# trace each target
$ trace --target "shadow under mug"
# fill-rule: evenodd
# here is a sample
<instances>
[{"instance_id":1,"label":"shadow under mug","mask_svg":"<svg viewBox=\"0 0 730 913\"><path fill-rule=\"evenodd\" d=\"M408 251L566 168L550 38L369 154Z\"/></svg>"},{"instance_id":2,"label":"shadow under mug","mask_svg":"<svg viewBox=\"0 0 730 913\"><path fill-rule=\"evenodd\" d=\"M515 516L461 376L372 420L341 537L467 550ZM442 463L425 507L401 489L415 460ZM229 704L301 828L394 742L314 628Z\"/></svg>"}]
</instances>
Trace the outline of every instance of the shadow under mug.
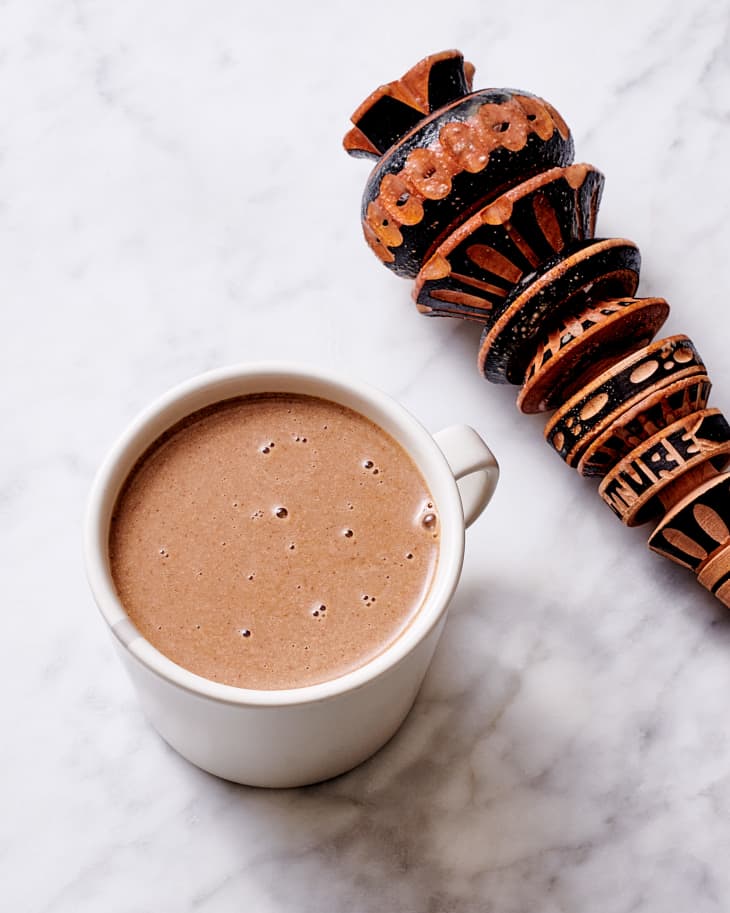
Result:
<instances>
[{"instance_id":1,"label":"shadow under mug","mask_svg":"<svg viewBox=\"0 0 730 913\"><path fill-rule=\"evenodd\" d=\"M90 494L85 525L85 554L87 577L95 600L112 633L114 645L137 691L144 712L159 734L186 759L201 768L225 779L254 786L285 787L305 785L343 773L375 753L396 731L412 706L434 652L462 569L465 529L487 506L498 480L499 469L493 454L475 431L466 425L452 426L432 435L395 400L374 388L317 368L289 363L253 363L224 368L194 378L170 390L139 415L112 448L98 471ZM226 399L249 394L279 392L317 396L347 406L372 420L401 444L424 476L439 515L440 537L438 565L428 596L408 627L384 651L356 670L316 685L284 690L251 690L221 684L197 675L171 661L142 637L128 618L113 585L108 554L109 527L115 502L125 479L147 447L167 429L196 410Z\"/></svg>"}]
</instances>

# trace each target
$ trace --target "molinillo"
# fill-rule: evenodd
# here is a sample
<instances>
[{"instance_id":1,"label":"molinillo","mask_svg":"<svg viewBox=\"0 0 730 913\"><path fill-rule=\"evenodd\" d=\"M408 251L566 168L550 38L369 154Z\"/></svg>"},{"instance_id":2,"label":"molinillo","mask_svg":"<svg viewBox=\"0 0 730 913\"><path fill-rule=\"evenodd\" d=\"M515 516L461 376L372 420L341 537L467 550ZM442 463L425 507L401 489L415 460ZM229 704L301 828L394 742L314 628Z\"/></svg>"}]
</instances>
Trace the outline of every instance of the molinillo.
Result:
<instances>
[{"instance_id":1,"label":"molinillo","mask_svg":"<svg viewBox=\"0 0 730 913\"><path fill-rule=\"evenodd\" d=\"M719 409L706 408L711 384L701 357L688 336L676 335L652 341L669 314L669 306L663 298L637 298L641 254L633 241L593 235L605 177L590 164L574 164L571 131L550 103L528 93L507 88L472 91L473 66L456 50L425 57L401 78L375 90L355 112L343 145L348 153L377 160L362 197L362 225L367 242L381 261L398 275L416 280L413 295L420 313L475 321L483 326L477 365L488 381L521 386L516 405L524 413L553 412L544 431L548 444L583 476L602 477L598 493L627 526L659 521L648 541L652 550L693 570L701 584L730 606L730 447L730 427Z\"/></svg>"}]
</instances>

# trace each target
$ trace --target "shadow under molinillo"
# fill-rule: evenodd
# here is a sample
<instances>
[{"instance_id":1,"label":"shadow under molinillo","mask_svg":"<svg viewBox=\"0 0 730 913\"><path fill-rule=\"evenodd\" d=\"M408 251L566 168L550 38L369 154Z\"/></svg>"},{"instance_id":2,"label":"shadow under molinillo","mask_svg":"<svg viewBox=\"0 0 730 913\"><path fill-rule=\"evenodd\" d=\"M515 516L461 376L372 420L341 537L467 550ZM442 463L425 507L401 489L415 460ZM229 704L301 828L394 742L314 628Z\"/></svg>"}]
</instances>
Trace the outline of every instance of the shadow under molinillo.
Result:
<instances>
[{"instance_id":1,"label":"shadow under molinillo","mask_svg":"<svg viewBox=\"0 0 730 913\"><path fill-rule=\"evenodd\" d=\"M363 913L472 913L488 911L562 910L564 902L553 895L562 867L580 864L589 846L610 826L611 802L598 790L576 787L575 777L590 776L590 749L575 738L591 709L579 692L580 674L562 663L532 619L513 618L514 606L529 605L529 595L505 591L498 582L485 582L482 588L462 586L452 605L448 624L414 709L397 735L375 757L348 774L310 788L276 791L250 789L216 781L228 838L241 841L242 869L198 897L197 909L217 909L224 895L244 900L254 886L274 909L295 909L301 913L353 910Z\"/></svg>"},{"instance_id":2,"label":"shadow under molinillo","mask_svg":"<svg viewBox=\"0 0 730 913\"><path fill-rule=\"evenodd\" d=\"M500 414L514 420L512 432L515 436L540 444L547 413L519 414L516 403L519 387L511 384L497 384L487 381L478 367L478 357L483 329L483 325L476 322L444 317L431 317L418 315L429 324L435 338L441 339L443 343L440 353L448 353L449 371L459 370L459 389L465 397L475 395L481 398L492 414ZM453 364L458 366L455 370Z\"/></svg>"}]
</instances>

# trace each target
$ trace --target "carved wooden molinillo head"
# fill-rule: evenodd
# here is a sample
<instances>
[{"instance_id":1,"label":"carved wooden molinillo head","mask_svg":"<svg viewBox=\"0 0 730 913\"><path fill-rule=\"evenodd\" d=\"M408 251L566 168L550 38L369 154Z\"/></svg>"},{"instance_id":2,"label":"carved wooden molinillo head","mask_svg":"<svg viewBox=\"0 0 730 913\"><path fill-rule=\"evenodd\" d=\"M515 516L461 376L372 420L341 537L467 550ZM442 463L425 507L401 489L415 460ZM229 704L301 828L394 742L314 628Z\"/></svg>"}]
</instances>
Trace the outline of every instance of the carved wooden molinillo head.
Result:
<instances>
[{"instance_id":1,"label":"carved wooden molinillo head","mask_svg":"<svg viewBox=\"0 0 730 913\"><path fill-rule=\"evenodd\" d=\"M473 70L458 51L446 51L424 59L398 80L382 86L370 95L352 115L353 126L343 141L349 154L377 159L363 196L362 219L365 238L378 257L399 275L416 278L426 258L455 227L509 188L547 169L569 165L573 158L573 141L566 123L550 104L528 93L509 89L470 90Z\"/></svg>"},{"instance_id":2,"label":"carved wooden molinillo head","mask_svg":"<svg viewBox=\"0 0 730 913\"><path fill-rule=\"evenodd\" d=\"M651 549L695 571L698 581L730 607L730 422L707 403L711 385L704 365L689 337L677 335L651 342L670 312L664 298L636 298L641 261L637 245L623 238L595 238L595 224L605 178L592 164L573 164L573 143L565 122L549 103L526 92L509 89L472 90L473 68L458 51L445 51L422 60L400 79L379 87L356 111L344 144L349 153L377 160L363 193L362 218L365 237L376 254L394 273L416 279L413 296L421 314L473 320L483 325L477 367L489 381L521 386L517 406L525 413L555 411L544 429L548 444L583 475L602 478L599 494L617 516L630 526L661 518L649 541Z\"/></svg>"}]
</instances>

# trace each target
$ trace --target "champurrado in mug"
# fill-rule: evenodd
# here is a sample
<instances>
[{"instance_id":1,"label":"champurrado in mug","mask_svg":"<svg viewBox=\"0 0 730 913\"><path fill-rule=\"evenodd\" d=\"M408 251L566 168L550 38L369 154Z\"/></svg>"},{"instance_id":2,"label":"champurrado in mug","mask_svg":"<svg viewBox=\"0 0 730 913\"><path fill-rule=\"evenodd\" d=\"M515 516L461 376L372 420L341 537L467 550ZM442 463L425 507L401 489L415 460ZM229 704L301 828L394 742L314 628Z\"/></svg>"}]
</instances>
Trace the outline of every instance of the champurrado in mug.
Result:
<instances>
[{"instance_id":1,"label":"champurrado in mug","mask_svg":"<svg viewBox=\"0 0 730 913\"><path fill-rule=\"evenodd\" d=\"M240 396L201 409L169 429L148 448L127 478L117 501L110 526L109 551L113 580L124 608L140 633L161 652L180 665L208 679L243 688L287 690L329 680L363 666L389 646L407 628L428 595L438 560L439 524L431 495L416 465L397 442L373 422L349 408L318 397L280 392Z\"/></svg>"}]
</instances>

